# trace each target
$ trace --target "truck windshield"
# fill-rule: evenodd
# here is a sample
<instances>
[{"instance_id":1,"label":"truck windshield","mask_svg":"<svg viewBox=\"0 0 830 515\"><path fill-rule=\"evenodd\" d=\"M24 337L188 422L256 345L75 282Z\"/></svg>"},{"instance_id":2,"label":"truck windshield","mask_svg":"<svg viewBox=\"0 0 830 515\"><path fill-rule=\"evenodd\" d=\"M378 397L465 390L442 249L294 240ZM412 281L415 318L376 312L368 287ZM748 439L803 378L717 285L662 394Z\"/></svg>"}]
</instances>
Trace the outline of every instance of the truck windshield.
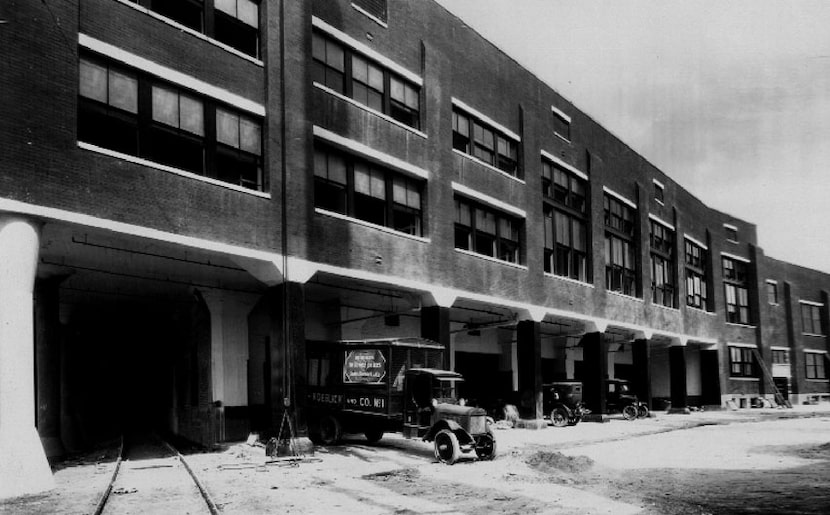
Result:
<instances>
[{"instance_id":1,"label":"truck windshield","mask_svg":"<svg viewBox=\"0 0 830 515\"><path fill-rule=\"evenodd\" d=\"M456 378L450 379L436 379L433 383L433 397L440 402L456 401L456 385L460 380Z\"/></svg>"}]
</instances>

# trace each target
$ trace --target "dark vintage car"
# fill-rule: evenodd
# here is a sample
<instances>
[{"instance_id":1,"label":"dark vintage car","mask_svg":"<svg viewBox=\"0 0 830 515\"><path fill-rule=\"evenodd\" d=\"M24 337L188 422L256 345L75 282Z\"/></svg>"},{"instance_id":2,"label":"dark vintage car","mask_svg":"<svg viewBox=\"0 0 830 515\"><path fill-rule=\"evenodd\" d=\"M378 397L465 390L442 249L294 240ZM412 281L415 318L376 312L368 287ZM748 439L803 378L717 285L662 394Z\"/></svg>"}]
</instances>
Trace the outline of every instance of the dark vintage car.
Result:
<instances>
[{"instance_id":1,"label":"dark vintage car","mask_svg":"<svg viewBox=\"0 0 830 515\"><path fill-rule=\"evenodd\" d=\"M646 405L638 400L637 396L632 392L631 387L628 381L616 379L610 379L606 381L606 405L608 413L620 412L626 420L632 420L638 418L645 418L649 416L649 411Z\"/></svg>"},{"instance_id":2,"label":"dark vintage car","mask_svg":"<svg viewBox=\"0 0 830 515\"><path fill-rule=\"evenodd\" d=\"M551 423L556 427L572 426L577 424L589 411L584 406L582 400L582 382L562 381L545 384L543 386L543 403L545 413L549 414Z\"/></svg>"}]
</instances>

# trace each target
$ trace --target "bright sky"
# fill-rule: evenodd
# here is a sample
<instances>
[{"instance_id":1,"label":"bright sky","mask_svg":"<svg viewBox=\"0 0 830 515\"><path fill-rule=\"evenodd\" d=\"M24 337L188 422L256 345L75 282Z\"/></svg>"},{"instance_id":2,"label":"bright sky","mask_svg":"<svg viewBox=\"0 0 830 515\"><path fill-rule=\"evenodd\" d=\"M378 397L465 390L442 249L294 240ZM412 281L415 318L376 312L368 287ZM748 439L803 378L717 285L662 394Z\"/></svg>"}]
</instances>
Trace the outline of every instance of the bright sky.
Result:
<instances>
[{"instance_id":1,"label":"bright sky","mask_svg":"<svg viewBox=\"0 0 830 515\"><path fill-rule=\"evenodd\" d=\"M650 0L436 0L467 23L711 207L758 225L759 244L768 256L830 273L830 1L822 0Z\"/></svg>"}]
</instances>

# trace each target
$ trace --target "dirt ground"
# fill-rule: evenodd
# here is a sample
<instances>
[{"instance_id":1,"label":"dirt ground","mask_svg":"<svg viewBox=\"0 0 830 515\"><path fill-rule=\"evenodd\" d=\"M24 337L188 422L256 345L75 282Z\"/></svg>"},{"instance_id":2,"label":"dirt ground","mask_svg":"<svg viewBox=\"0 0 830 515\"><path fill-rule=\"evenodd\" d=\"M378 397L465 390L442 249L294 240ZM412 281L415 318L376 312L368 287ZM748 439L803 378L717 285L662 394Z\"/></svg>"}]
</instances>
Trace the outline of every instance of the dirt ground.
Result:
<instances>
[{"instance_id":1,"label":"dirt ground","mask_svg":"<svg viewBox=\"0 0 830 515\"><path fill-rule=\"evenodd\" d=\"M656 414L653 418L633 421L613 420L608 424L582 423L574 427L538 430L500 429L496 432L500 455L491 463L466 459L450 467L435 462L431 445L390 434L373 446L357 435L339 447L320 448L296 465L284 460L269 462L263 447L237 443L209 452L193 452L184 456L223 513L358 514L476 513L633 514L830 513L830 408L798 410L752 410L685 415ZM97 487L102 491L114 465L107 453L99 451L56 470L57 489L49 493L0 503L0 514L93 513ZM145 507L148 514L157 513L160 505Z\"/></svg>"}]
</instances>

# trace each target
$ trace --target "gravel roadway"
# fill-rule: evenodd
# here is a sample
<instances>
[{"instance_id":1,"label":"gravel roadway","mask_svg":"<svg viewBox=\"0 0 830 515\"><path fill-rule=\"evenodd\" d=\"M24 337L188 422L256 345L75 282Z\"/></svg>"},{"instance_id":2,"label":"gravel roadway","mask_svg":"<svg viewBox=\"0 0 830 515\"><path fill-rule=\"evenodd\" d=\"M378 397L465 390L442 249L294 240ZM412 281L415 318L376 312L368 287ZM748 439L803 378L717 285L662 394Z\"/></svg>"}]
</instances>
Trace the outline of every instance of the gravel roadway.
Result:
<instances>
[{"instance_id":1,"label":"gravel roadway","mask_svg":"<svg viewBox=\"0 0 830 515\"><path fill-rule=\"evenodd\" d=\"M469 513L633 514L830 513L830 406L799 406L790 410L759 409L679 415L654 414L651 418L628 422L616 418L605 424L583 423L573 427L538 430L497 429L499 456L489 463L466 459L450 467L435 462L430 444L392 434L372 446L356 435L338 447L320 448L296 464L280 460L269 462L262 447L237 442L210 452L187 453L185 457L222 513L357 514L436 514ZM111 448L66 463L54 472L58 487L50 493L0 502L0 514L91 513L113 469ZM158 497L144 506L143 513L165 513L171 499ZM124 484L125 492L124 496L139 495L139 488Z\"/></svg>"}]
</instances>

